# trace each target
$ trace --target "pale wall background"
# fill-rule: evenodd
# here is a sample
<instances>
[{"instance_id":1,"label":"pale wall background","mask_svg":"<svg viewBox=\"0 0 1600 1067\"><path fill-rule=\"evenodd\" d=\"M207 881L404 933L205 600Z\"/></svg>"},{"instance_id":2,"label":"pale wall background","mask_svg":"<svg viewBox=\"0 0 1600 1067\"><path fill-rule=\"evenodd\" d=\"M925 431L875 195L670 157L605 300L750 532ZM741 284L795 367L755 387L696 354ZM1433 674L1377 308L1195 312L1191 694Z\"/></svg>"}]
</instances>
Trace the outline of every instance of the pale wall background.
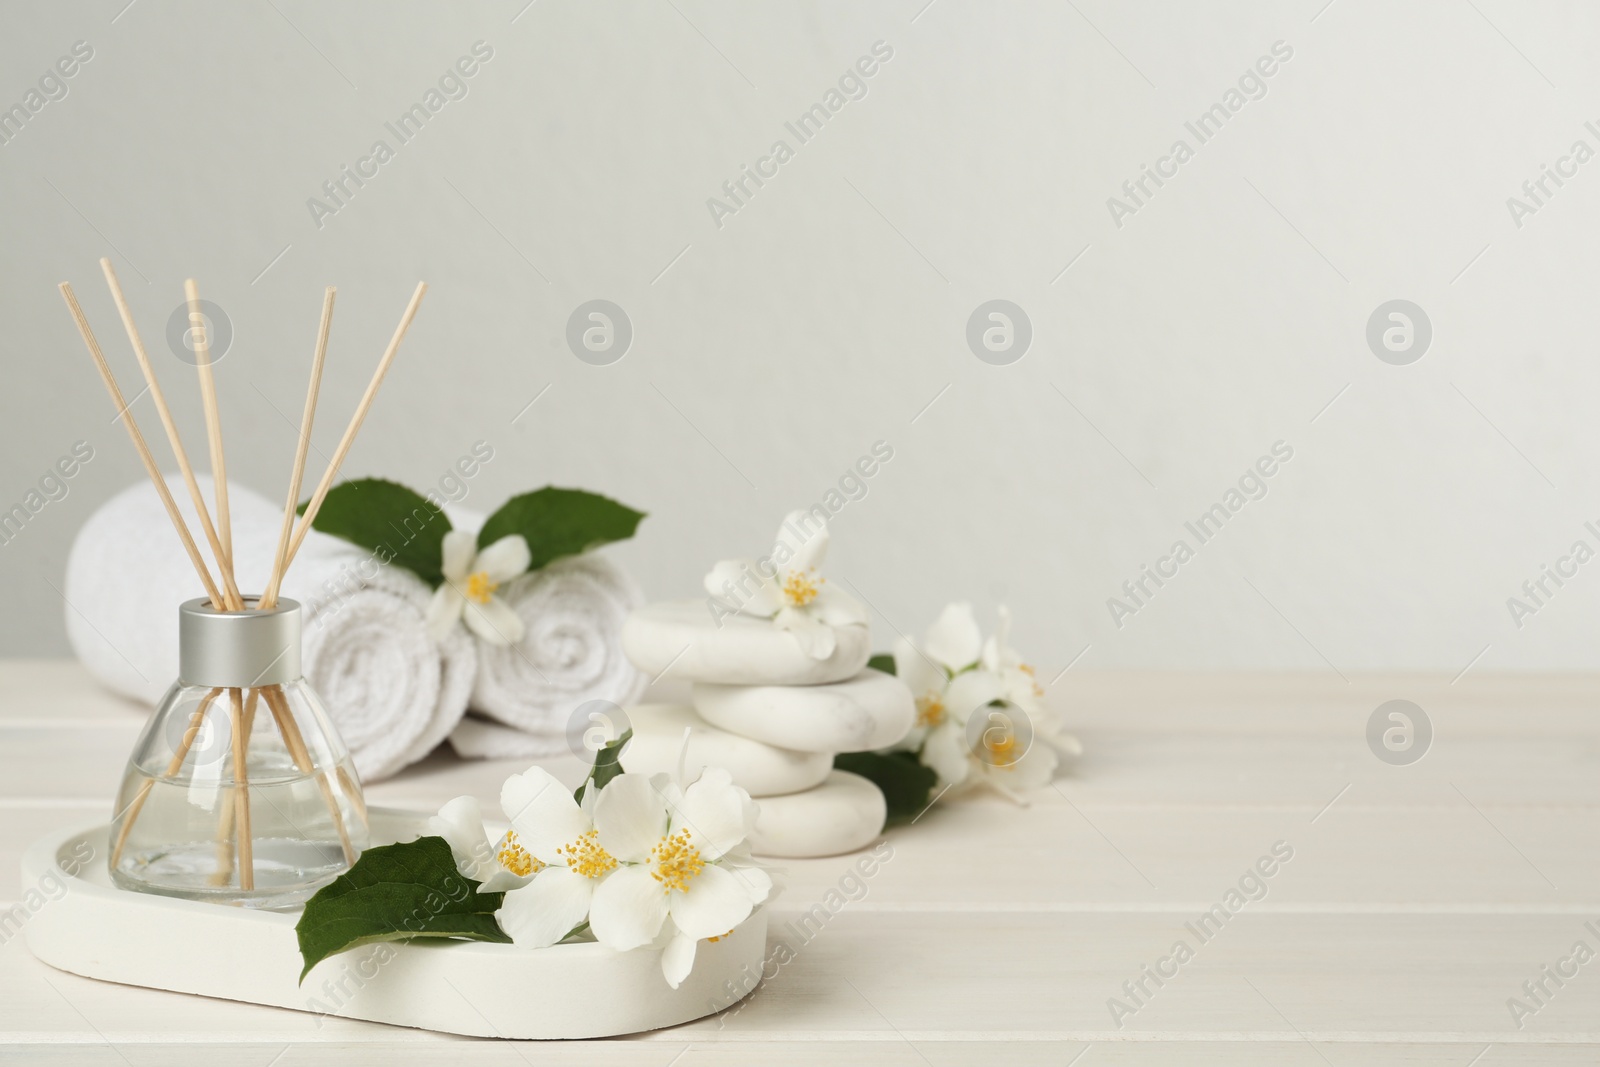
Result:
<instances>
[{"instance_id":1,"label":"pale wall background","mask_svg":"<svg viewBox=\"0 0 1600 1067\"><path fill-rule=\"evenodd\" d=\"M815 501L878 439L895 455L835 520L834 567L873 603L878 644L922 627L946 599L1013 606L1019 642L1052 676L1081 653L1081 668L1596 669L1600 561L1591 563L1519 630L1505 601L1600 519L1595 290L1600 161L1589 163L1519 228L1505 202L1600 120L1600 8L1575 2L1023 3L559 3L106 3L6 4L0 42L0 107L16 103L79 40L94 56L0 153L0 335L6 373L0 435L0 503L9 508L80 438L97 458L0 553L0 649L10 656L65 653L59 578L71 536L97 503L142 475L53 287L72 280L125 384L138 377L95 262L110 254L153 341L191 274L231 318L237 339L219 367L233 472L275 498L283 489L324 283L341 287L317 447L329 451L416 279L433 287L346 470L429 486L478 438L497 449L467 500L480 509L546 482L602 490L651 513L637 540L617 552L653 596L688 595L712 559L765 549L784 510ZM1117 629L1105 603L1279 439L1295 457L1139 614ZM1105 200L1159 156L1277 40L1294 50L1266 87L1135 216L1115 227ZM894 56L746 207L717 228L705 200L758 156L880 39ZM494 56L343 210L316 227L305 201L377 139L480 39ZM623 306L636 332L625 359L603 368L578 361L563 342L572 309L598 296ZM1014 300L1033 322L1032 348L1011 366L984 365L965 346L965 322L980 302ZM1380 363L1364 341L1372 310L1394 297L1416 301L1434 324L1431 349L1409 367ZM192 371L163 352L161 366L196 454L204 441ZM160 430L147 397L135 411L156 440Z\"/></svg>"}]
</instances>

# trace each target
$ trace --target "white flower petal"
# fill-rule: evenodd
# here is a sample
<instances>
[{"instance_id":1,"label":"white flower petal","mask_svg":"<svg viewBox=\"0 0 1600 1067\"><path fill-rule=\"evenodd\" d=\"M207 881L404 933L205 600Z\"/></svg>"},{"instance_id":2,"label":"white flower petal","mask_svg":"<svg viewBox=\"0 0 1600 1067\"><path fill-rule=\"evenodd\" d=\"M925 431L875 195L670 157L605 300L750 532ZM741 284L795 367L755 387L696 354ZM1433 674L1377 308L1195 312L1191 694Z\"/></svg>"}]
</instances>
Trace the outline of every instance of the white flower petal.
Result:
<instances>
[{"instance_id":1,"label":"white flower petal","mask_svg":"<svg viewBox=\"0 0 1600 1067\"><path fill-rule=\"evenodd\" d=\"M494 870L488 874L487 878L482 879L478 892L483 893L508 892L526 886L534 879L535 875L518 875L496 862Z\"/></svg>"},{"instance_id":2,"label":"white flower petal","mask_svg":"<svg viewBox=\"0 0 1600 1067\"><path fill-rule=\"evenodd\" d=\"M930 657L953 671L958 671L974 663L979 659L982 648L982 636L970 602L957 602L946 605L938 619L927 629L922 648Z\"/></svg>"},{"instance_id":3,"label":"white flower petal","mask_svg":"<svg viewBox=\"0 0 1600 1067\"><path fill-rule=\"evenodd\" d=\"M964 734L975 758L987 766L1006 769L1021 758L1024 743L1031 743L1031 736L1025 723L1020 723L1015 708L984 706L967 724Z\"/></svg>"},{"instance_id":4,"label":"white flower petal","mask_svg":"<svg viewBox=\"0 0 1600 1067\"><path fill-rule=\"evenodd\" d=\"M442 836L454 849L475 846L476 840L485 836L481 808L476 798L464 795L454 798L442 806L437 814L428 819L429 836Z\"/></svg>"},{"instance_id":5,"label":"white flower petal","mask_svg":"<svg viewBox=\"0 0 1600 1067\"><path fill-rule=\"evenodd\" d=\"M786 607L779 611L773 621L776 626L791 633L796 639L804 654L815 660L826 660L834 651L837 639L833 628L801 609Z\"/></svg>"},{"instance_id":6,"label":"white flower petal","mask_svg":"<svg viewBox=\"0 0 1600 1067\"><path fill-rule=\"evenodd\" d=\"M1008 668L1001 674L1002 682L1002 698L1022 709L1033 718L1038 719L1045 717L1046 708L1041 697L1038 685L1033 675L1020 669Z\"/></svg>"},{"instance_id":7,"label":"white flower petal","mask_svg":"<svg viewBox=\"0 0 1600 1067\"><path fill-rule=\"evenodd\" d=\"M964 725L973 712L999 698L1003 687L999 677L987 671L973 670L958 675L951 681L944 698L946 713L956 723Z\"/></svg>"},{"instance_id":8,"label":"white flower petal","mask_svg":"<svg viewBox=\"0 0 1600 1067\"><path fill-rule=\"evenodd\" d=\"M498 597L492 596L483 605L464 598L463 611L466 624L471 631L489 644L503 647L517 643L522 639L525 631L523 620L506 602Z\"/></svg>"},{"instance_id":9,"label":"white flower petal","mask_svg":"<svg viewBox=\"0 0 1600 1067\"><path fill-rule=\"evenodd\" d=\"M785 573L792 571L804 574L809 571L820 571L825 560L830 542L830 535L825 522L806 512L789 513L783 526L779 531L776 543L789 549L790 557L782 566Z\"/></svg>"},{"instance_id":10,"label":"white flower petal","mask_svg":"<svg viewBox=\"0 0 1600 1067\"><path fill-rule=\"evenodd\" d=\"M442 554L441 569L447 580L454 581L464 581L469 573L476 551L477 534L464 530L453 529L444 534L441 550Z\"/></svg>"},{"instance_id":11,"label":"white flower petal","mask_svg":"<svg viewBox=\"0 0 1600 1067\"><path fill-rule=\"evenodd\" d=\"M474 797L460 796L446 803L437 814L428 819L428 835L442 837L447 842L462 874L481 882L498 866L485 830L480 805Z\"/></svg>"},{"instance_id":12,"label":"white flower petal","mask_svg":"<svg viewBox=\"0 0 1600 1067\"><path fill-rule=\"evenodd\" d=\"M1019 660L1008 646L1011 617L1009 609L1006 605L1000 605L997 610L998 622L996 632L985 642L981 659L982 665L987 669L998 672L1005 668L1015 666Z\"/></svg>"},{"instance_id":13,"label":"white flower petal","mask_svg":"<svg viewBox=\"0 0 1600 1067\"><path fill-rule=\"evenodd\" d=\"M936 771L942 784L954 786L963 782L968 776L971 761L963 730L959 725L947 723L930 731L921 753L921 762Z\"/></svg>"},{"instance_id":14,"label":"white flower petal","mask_svg":"<svg viewBox=\"0 0 1600 1067\"><path fill-rule=\"evenodd\" d=\"M725 853L722 862L724 866L758 867L764 866L753 859L750 842L745 842Z\"/></svg>"},{"instance_id":15,"label":"white flower petal","mask_svg":"<svg viewBox=\"0 0 1600 1067\"><path fill-rule=\"evenodd\" d=\"M748 918L754 906L746 885L729 872L714 864L709 864L690 880L685 891L670 893L667 898L670 913L676 926L686 935L697 939L725 934Z\"/></svg>"},{"instance_id":16,"label":"white flower petal","mask_svg":"<svg viewBox=\"0 0 1600 1067\"><path fill-rule=\"evenodd\" d=\"M704 588L710 596L742 613L769 619L781 607L781 596L775 580L763 578L755 560L745 558L719 561L703 579Z\"/></svg>"},{"instance_id":17,"label":"white flower petal","mask_svg":"<svg viewBox=\"0 0 1600 1067\"><path fill-rule=\"evenodd\" d=\"M677 989L692 970L695 958L697 945L696 940L678 932L671 938L663 951L661 960L663 976L671 988Z\"/></svg>"},{"instance_id":18,"label":"white flower petal","mask_svg":"<svg viewBox=\"0 0 1600 1067\"><path fill-rule=\"evenodd\" d=\"M602 847L619 861L630 863L644 862L652 849L667 832L668 820L667 803L649 775L624 773L612 779L601 792L594 809L594 823Z\"/></svg>"},{"instance_id":19,"label":"white flower petal","mask_svg":"<svg viewBox=\"0 0 1600 1067\"><path fill-rule=\"evenodd\" d=\"M1005 779L998 776L975 774L969 783L985 785L1014 803L1021 807L1030 807L1030 800L1025 794L1017 790Z\"/></svg>"},{"instance_id":20,"label":"white flower petal","mask_svg":"<svg viewBox=\"0 0 1600 1067\"><path fill-rule=\"evenodd\" d=\"M582 922L589 913L597 882L559 866L543 870L526 886L507 894L497 914L502 927L519 946L541 948L554 944Z\"/></svg>"},{"instance_id":21,"label":"white flower petal","mask_svg":"<svg viewBox=\"0 0 1600 1067\"><path fill-rule=\"evenodd\" d=\"M668 914L667 899L662 887L644 866L625 866L605 877L595 889L589 912L591 929L599 942L615 950L626 951L648 944L656 938Z\"/></svg>"},{"instance_id":22,"label":"white flower petal","mask_svg":"<svg viewBox=\"0 0 1600 1067\"><path fill-rule=\"evenodd\" d=\"M741 883L750 897L753 904L760 904L766 901L773 888L773 881L767 871L757 866L736 866L723 864L722 869L726 870Z\"/></svg>"},{"instance_id":23,"label":"white flower petal","mask_svg":"<svg viewBox=\"0 0 1600 1067\"><path fill-rule=\"evenodd\" d=\"M721 767L707 767L698 780L685 789L682 801L672 812L670 834L684 828L689 831L692 843L706 861L714 861L746 839L754 827L756 807L746 791L733 785L730 773Z\"/></svg>"},{"instance_id":24,"label":"white flower petal","mask_svg":"<svg viewBox=\"0 0 1600 1067\"><path fill-rule=\"evenodd\" d=\"M434 593L430 600L426 613L426 621L430 635L437 641L444 641L461 617L467 601L464 595L447 580Z\"/></svg>"},{"instance_id":25,"label":"white flower petal","mask_svg":"<svg viewBox=\"0 0 1600 1067\"><path fill-rule=\"evenodd\" d=\"M1006 766L989 765L981 761L973 761L973 781L988 786L1022 806L1029 806L1028 792L1047 785L1053 777L1059 760L1055 750L1037 740L1021 758Z\"/></svg>"},{"instance_id":26,"label":"white flower petal","mask_svg":"<svg viewBox=\"0 0 1600 1067\"><path fill-rule=\"evenodd\" d=\"M948 677L929 657L919 652L909 640L903 637L896 641L893 652L897 675L912 692L914 696L920 698L928 694L941 695L948 684Z\"/></svg>"},{"instance_id":27,"label":"white flower petal","mask_svg":"<svg viewBox=\"0 0 1600 1067\"><path fill-rule=\"evenodd\" d=\"M1035 738L1028 750L1021 758L1005 767L985 767L985 777L995 778L1017 790L1031 790L1050 784L1060 759L1054 749Z\"/></svg>"},{"instance_id":28,"label":"white flower petal","mask_svg":"<svg viewBox=\"0 0 1600 1067\"><path fill-rule=\"evenodd\" d=\"M491 581L498 583L508 581L526 572L531 562L531 553L525 538L519 534L511 534L497 540L479 552L472 565L473 571L483 571Z\"/></svg>"},{"instance_id":29,"label":"white flower petal","mask_svg":"<svg viewBox=\"0 0 1600 1067\"><path fill-rule=\"evenodd\" d=\"M1051 778L1058 759L1056 752L1034 732L1019 709L1008 706L983 708L978 713L982 720L981 728L977 721L969 722L966 734L974 750L974 755L982 770L999 773L1016 788L1030 788L1047 783Z\"/></svg>"},{"instance_id":30,"label":"white flower petal","mask_svg":"<svg viewBox=\"0 0 1600 1067\"><path fill-rule=\"evenodd\" d=\"M1075 736L1061 732L1057 727L1041 730L1036 728L1036 735L1050 745L1062 756L1081 756L1084 750L1082 744Z\"/></svg>"},{"instance_id":31,"label":"white flower petal","mask_svg":"<svg viewBox=\"0 0 1600 1067\"><path fill-rule=\"evenodd\" d=\"M776 544L786 545L791 555L798 545L798 539L807 536L807 531L814 533L818 519L804 510L796 509L786 514L774 540Z\"/></svg>"},{"instance_id":32,"label":"white flower petal","mask_svg":"<svg viewBox=\"0 0 1600 1067\"><path fill-rule=\"evenodd\" d=\"M835 626L865 624L869 623L869 616L864 605L844 591L826 583L818 592L815 598L808 607L809 611L823 621Z\"/></svg>"},{"instance_id":33,"label":"white flower petal","mask_svg":"<svg viewBox=\"0 0 1600 1067\"><path fill-rule=\"evenodd\" d=\"M547 864L558 860L555 850L576 840L590 828L589 821L565 787L544 769L536 766L521 774L510 776L503 785L500 799L503 810L522 846L534 857Z\"/></svg>"},{"instance_id":34,"label":"white flower petal","mask_svg":"<svg viewBox=\"0 0 1600 1067\"><path fill-rule=\"evenodd\" d=\"M651 785L662 798L664 811L670 812L682 804L683 790L673 775L665 773L657 773L650 776Z\"/></svg>"}]
</instances>

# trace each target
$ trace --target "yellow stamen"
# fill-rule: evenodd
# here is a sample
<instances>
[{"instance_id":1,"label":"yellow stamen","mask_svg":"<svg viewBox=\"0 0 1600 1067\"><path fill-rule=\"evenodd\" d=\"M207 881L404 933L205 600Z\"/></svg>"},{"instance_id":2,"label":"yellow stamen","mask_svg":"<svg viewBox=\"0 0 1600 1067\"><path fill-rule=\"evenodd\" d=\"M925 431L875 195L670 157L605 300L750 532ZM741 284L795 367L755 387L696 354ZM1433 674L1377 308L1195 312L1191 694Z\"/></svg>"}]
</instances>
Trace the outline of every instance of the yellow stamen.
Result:
<instances>
[{"instance_id":1,"label":"yellow stamen","mask_svg":"<svg viewBox=\"0 0 1600 1067\"><path fill-rule=\"evenodd\" d=\"M597 830L591 829L570 844L555 851L565 859L568 869L587 878L597 878L617 867L617 861L598 842Z\"/></svg>"},{"instance_id":2,"label":"yellow stamen","mask_svg":"<svg viewBox=\"0 0 1600 1067\"><path fill-rule=\"evenodd\" d=\"M705 868L705 861L696 846L690 843L690 831L684 830L675 835L664 838L651 850L650 859L652 865L651 876L663 885L663 892L686 891L688 884Z\"/></svg>"},{"instance_id":3,"label":"yellow stamen","mask_svg":"<svg viewBox=\"0 0 1600 1067\"><path fill-rule=\"evenodd\" d=\"M916 726L931 728L938 725L944 720L946 709L939 695L930 692L916 699L917 715Z\"/></svg>"},{"instance_id":4,"label":"yellow stamen","mask_svg":"<svg viewBox=\"0 0 1600 1067\"><path fill-rule=\"evenodd\" d=\"M825 579L817 577L814 569L809 569L804 572L790 571L786 576L782 586L782 593L789 605L797 607L806 606L815 600Z\"/></svg>"},{"instance_id":5,"label":"yellow stamen","mask_svg":"<svg viewBox=\"0 0 1600 1067\"><path fill-rule=\"evenodd\" d=\"M465 594L468 599L479 604L486 604L499 587L499 583L491 580L486 571L478 571L471 574L467 577Z\"/></svg>"},{"instance_id":6,"label":"yellow stamen","mask_svg":"<svg viewBox=\"0 0 1600 1067\"><path fill-rule=\"evenodd\" d=\"M1015 732L1008 726L1004 728L990 728L982 733L982 742L988 757L986 761L989 765L1005 769L1016 763L1022 753L1017 752L1018 744Z\"/></svg>"},{"instance_id":7,"label":"yellow stamen","mask_svg":"<svg viewBox=\"0 0 1600 1067\"><path fill-rule=\"evenodd\" d=\"M520 843L514 831L508 831L502 841L497 857L502 866L516 875L525 876L535 874L546 865L530 854Z\"/></svg>"},{"instance_id":8,"label":"yellow stamen","mask_svg":"<svg viewBox=\"0 0 1600 1067\"><path fill-rule=\"evenodd\" d=\"M1020 663L1017 668L1027 675L1032 683L1033 692L1035 696L1040 697L1044 696L1044 690L1039 684L1035 676L1035 669L1030 665L1026 663Z\"/></svg>"}]
</instances>

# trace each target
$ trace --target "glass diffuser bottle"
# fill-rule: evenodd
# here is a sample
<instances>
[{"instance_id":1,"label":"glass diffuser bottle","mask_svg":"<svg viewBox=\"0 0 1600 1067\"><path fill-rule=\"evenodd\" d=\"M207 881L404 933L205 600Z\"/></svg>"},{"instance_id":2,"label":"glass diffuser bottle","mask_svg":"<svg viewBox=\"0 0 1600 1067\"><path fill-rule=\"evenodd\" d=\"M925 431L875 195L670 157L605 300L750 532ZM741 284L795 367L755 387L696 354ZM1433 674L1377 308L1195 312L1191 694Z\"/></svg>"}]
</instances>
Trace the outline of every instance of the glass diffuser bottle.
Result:
<instances>
[{"instance_id":1,"label":"glass diffuser bottle","mask_svg":"<svg viewBox=\"0 0 1600 1067\"><path fill-rule=\"evenodd\" d=\"M299 603L284 598L269 610L218 611L204 598L180 605L179 677L147 723L128 761L111 826L109 865L113 882L125 889L262 909L293 908L348 868L369 842L366 810L359 782L345 745L301 671L301 615Z\"/></svg>"}]
</instances>

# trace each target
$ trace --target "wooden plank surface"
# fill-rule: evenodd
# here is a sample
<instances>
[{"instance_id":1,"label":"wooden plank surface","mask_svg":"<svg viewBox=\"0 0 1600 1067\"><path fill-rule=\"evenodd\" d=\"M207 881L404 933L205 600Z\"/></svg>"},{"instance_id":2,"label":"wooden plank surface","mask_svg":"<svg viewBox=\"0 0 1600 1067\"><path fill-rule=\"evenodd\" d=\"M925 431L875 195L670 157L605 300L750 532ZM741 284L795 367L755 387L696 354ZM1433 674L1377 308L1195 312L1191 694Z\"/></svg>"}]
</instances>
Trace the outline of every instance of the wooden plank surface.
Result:
<instances>
[{"instance_id":1,"label":"wooden plank surface","mask_svg":"<svg viewBox=\"0 0 1600 1067\"><path fill-rule=\"evenodd\" d=\"M1437 678L1228 675L1171 677L1072 673L1051 690L1089 752L1025 808L991 796L941 800L913 825L890 831L893 857L862 879L852 857L784 862L771 936L796 942L797 952L737 1012L625 1041L515 1047L93 982L40 966L15 937L0 947L0 1062L77 1063L434 1063L444 1055L467 1062L678 1063L980 1063L1567 1064L1600 1060L1600 962L1589 962L1518 1023L1507 1006L1580 941L1600 952L1600 827L1600 682L1567 676ZM32 839L55 827L103 818L143 712L97 691L71 663L0 663L0 901L18 898L17 856ZM463 792L492 803L513 762L467 762L443 753L368 792L372 802L431 808ZM1367 748L1363 730L1373 707L1396 696L1416 701L1432 719L1436 739L1424 759L1404 768L1381 763ZM802 946L791 925L833 889L849 900ZM1164 985L1124 991L1182 941L1195 953ZM1232 890L1245 902L1203 941L1193 924ZM1276 846L1294 853L1258 882L1247 873ZM577 761L553 761L553 772L575 779Z\"/></svg>"}]
</instances>

